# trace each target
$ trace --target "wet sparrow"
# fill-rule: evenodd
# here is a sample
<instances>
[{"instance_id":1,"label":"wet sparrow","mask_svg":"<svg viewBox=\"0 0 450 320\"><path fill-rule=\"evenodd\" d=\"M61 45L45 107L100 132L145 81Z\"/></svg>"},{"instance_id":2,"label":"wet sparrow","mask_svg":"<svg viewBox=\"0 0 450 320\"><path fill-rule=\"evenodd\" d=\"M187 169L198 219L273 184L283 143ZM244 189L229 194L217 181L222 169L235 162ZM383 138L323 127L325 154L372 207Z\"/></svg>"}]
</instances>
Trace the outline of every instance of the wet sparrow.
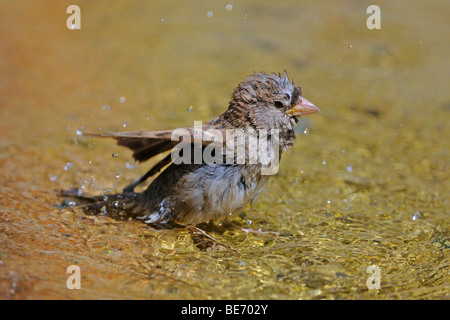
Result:
<instances>
[{"instance_id":1,"label":"wet sparrow","mask_svg":"<svg viewBox=\"0 0 450 320\"><path fill-rule=\"evenodd\" d=\"M119 145L131 148L135 160L143 162L167 150L173 150L143 176L135 180L119 194L96 196L83 195L78 189L64 193L84 200L88 207L104 207L121 210L128 215L142 219L147 223L162 224L173 222L188 225L193 225L203 222L223 219L232 213L242 211L247 204L255 201L266 185L271 174L275 173L282 151L289 151L295 140L294 128L300 116L319 112L318 108L301 96L301 89L290 82L286 74L255 73L237 86L227 109L223 114L203 125L166 131L149 131L97 134L92 136L112 137L117 140ZM134 192L135 187L167 166L167 168L141 193Z\"/></svg>"}]
</instances>

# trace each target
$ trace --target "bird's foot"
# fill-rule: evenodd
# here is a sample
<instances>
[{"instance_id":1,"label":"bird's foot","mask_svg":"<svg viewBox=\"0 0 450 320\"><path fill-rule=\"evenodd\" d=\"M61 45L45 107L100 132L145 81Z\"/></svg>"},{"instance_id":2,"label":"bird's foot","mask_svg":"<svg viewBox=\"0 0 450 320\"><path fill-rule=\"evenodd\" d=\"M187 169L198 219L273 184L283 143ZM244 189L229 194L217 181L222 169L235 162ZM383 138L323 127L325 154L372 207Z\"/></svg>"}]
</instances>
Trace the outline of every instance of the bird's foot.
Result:
<instances>
[{"instance_id":1,"label":"bird's foot","mask_svg":"<svg viewBox=\"0 0 450 320\"><path fill-rule=\"evenodd\" d=\"M236 251L236 249L216 239L205 231L196 226L190 225L186 225L186 228L192 232L193 236L193 240L196 245L200 250L205 251L209 248L213 249L214 250L220 249L225 250L232 250Z\"/></svg>"}]
</instances>

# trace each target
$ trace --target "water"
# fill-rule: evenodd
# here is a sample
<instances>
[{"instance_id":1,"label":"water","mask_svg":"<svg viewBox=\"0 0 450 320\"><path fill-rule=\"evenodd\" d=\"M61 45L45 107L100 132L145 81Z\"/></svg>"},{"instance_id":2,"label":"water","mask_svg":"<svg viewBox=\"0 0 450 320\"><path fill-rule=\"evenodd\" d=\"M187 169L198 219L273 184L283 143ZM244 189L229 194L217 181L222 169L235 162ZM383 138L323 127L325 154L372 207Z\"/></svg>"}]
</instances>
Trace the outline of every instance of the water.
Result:
<instances>
[{"instance_id":1,"label":"water","mask_svg":"<svg viewBox=\"0 0 450 320\"><path fill-rule=\"evenodd\" d=\"M0 297L8 299L22 298L269 299L450 299L448 268L450 262L449 181L449 67L448 63L449 39L448 1L382 3L382 30L366 29L366 7L358 1L345 1L337 8L320 1L302 2L285 0L269 4L253 1L231 3L177 2L151 3L131 0L125 4L90 2L82 6L81 30L70 30L65 27L66 9L63 3L18 1L2 3L1 43L0 180ZM132 153L108 139L84 137L82 132L156 130L192 125L195 120L207 121L224 111L234 87L253 71L283 72L284 68L302 89L304 96L318 106L323 112L303 119L298 130L298 140L290 155L284 155L278 172L253 208L233 220L244 228L278 233L251 234L223 226L205 228L221 245L213 247L202 243L187 229L155 230L137 220L113 220L103 208L100 216L88 216L68 200L62 210L57 190L84 186L83 193L117 192L164 156L129 170ZM66 289L67 269L71 264L82 267L82 291ZM374 265L381 269L381 288L369 291L367 267Z\"/></svg>"}]
</instances>

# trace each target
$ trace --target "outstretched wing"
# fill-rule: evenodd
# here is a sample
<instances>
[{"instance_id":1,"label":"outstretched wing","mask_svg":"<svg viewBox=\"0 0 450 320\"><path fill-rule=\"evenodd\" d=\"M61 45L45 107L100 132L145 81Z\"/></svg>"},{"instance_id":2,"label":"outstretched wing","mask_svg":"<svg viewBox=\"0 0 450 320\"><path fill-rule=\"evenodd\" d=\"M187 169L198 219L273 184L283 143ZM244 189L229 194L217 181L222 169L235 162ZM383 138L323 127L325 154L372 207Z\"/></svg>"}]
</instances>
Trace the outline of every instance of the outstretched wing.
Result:
<instances>
[{"instance_id":1,"label":"outstretched wing","mask_svg":"<svg viewBox=\"0 0 450 320\"><path fill-rule=\"evenodd\" d=\"M178 142L171 140L172 129L168 131L145 131L127 132L105 133L95 134L89 133L85 133L82 135L101 137L108 137L116 139L118 145L127 147L133 151L133 157L136 161L143 162L162 152L172 149Z\"/></svg>"},{"instance_id":2,"label":"outstretched wing","mask_svg":"<svg viewBox=\"0 0 450 320\"><path fill-rule=\"evenodd\" d=\"M202 127L192 127L163 131L144 131L128 132L106 133L95 134L91 133L85 133L82 135L101 137L108 137L116 139L118 145L127 147L133 151L133 157L136 161L143 162L163 152L170 150L177 145L180 141L194 143L200 143L203 145L208 145L212 143L217 143L222 145L225 138L225 130L205 125Z\"/></svg>"}]
</instances>

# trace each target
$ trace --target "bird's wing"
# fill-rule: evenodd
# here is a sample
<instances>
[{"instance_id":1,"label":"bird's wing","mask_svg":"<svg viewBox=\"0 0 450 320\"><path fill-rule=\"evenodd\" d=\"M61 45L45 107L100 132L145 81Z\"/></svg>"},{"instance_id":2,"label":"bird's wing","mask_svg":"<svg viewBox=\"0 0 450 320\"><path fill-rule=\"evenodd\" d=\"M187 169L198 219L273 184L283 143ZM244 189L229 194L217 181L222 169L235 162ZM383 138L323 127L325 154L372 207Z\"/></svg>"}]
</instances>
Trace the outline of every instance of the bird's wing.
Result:
<instances>
[{"instance_id":1,"label":"bird's wing","mask_svg":"<svg viewBox=\"0 0 450 320\"><path fill-rule=\"evenodd\" d=\"M201 127L190 127L164 131L141 131L129 132L101 133L97 134L93 133L85 133L82 135L101 137L108 137L116 139L118 145L127 147L133 151L133 157L136 161L143 162L161 153L169 150L176 146L180 141L194 143L200 143L203 145L208 145L212 143L216 143L222 145L225 138L225 130L205 125Z\"/></svg>"}]
</instances>

